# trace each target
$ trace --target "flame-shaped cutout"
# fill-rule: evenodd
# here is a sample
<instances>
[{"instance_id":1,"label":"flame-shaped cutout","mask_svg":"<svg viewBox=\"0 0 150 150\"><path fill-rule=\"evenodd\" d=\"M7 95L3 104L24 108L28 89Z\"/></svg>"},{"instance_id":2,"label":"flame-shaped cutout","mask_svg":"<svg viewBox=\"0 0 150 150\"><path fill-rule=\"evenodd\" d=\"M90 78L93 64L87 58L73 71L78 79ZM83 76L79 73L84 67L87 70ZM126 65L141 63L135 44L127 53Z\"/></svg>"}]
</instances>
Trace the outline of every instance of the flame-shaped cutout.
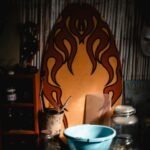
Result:
<instances>
[{"instance_id":1,"label":"flame-shaped cutout","mask_svg":"<svg viewBox=\"0 0 150 150\"><path fill-rule=\"evenodd\" d=\"M83 119L84 107L84 102L85 94L94 93L99 93L99 92L108 94L112 93L112 100L111 104L113 105L117 102L121 95L122 91L122 83L121 66L118 52L116 47L115 42L108 25L101 17L98 11L94 8L86 4L71 4L64 9L61 14L57 20L51 33L47 45L46 52L43 59L43 64L42 68L45 73L45 78L43 82L43 92L45 97L54 108L61 107L67 97L72 96L68 106L68 112L65 112L64 121L64 126L73 125L73 124L82 123Z\"/></svg>"},{"instance_id":2,"label":"flame-shaped cutout","mask_svg":"<svg viewBox=\"0 0 150 150\"><path fill-rule=\"evenodd\" d=\"M64 44L66 47L70 56L71 53L71 45L67 39L64 39Z\"/></svg>"},{"instance_id":3,"label":"flame-shaped cutout","mask_svg":"<svg viewBox=\"0 0 150 150\"><path fill-rule=\"evenodd\" d=\"M98 37L98 40L97 38L93 44L93 52L95 56L95 54L97 49L100 44L100 39Z\"/></svg>"}]
</instances>

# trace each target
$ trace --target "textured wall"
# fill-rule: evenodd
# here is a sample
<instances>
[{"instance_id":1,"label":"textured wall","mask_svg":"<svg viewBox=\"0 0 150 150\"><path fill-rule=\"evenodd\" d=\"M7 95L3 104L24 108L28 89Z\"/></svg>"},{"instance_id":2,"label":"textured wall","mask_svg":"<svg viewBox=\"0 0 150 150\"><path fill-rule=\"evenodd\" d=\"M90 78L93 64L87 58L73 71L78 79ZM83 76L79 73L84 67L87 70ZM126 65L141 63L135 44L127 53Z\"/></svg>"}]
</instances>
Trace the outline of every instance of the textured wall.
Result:
<instances>
[{"instance_id":1,"label":"textured wall","mask_svg":"<svg viewBox=\"0 0 150 150\"><path fill-rule=\"evenodd\" d=\"M20 22L23 23L27 20L31 20L39 24L40 30L40 50L32 63L40 67L42 55L43 53L47 37L49 33L59 14L66 5L73 2L84 3L82 2L88 3L95 7L101 14L102 16L110 26L110 28L115 38L116 42L123 68L123 73L124 79L150 79L150 62L149 57L143 56L140 46L140 36L142 28L144 21L141 17L140 11L137 5L137 0L79 0L40 0L29 0L31 1L23 0L18 0L17 3L20 16Z\"/></svg>"}]
</instances>

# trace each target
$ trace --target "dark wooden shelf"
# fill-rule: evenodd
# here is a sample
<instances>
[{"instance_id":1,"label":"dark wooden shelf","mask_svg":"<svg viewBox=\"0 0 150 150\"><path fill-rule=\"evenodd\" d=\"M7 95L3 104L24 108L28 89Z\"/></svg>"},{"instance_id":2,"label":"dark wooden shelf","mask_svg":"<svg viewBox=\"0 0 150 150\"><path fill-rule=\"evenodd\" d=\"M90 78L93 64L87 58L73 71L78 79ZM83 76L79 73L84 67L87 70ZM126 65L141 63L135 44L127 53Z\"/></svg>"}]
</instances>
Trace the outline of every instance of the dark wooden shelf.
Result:
<instances>
[{"instance_id":1,"label":"dark wooden shelf","mask_svg":"<svg viewBox=\"0 0 150 150\"><path fill-rule=\"evenodd\" d=\"M0 108L4 108L15 107L34 107L34 103L15 103L11 104L7 103L8 104L0 104Z\"/></svg>"},{"instance_id":2,"label":"dark wooden shelf","mask_svg":"<svg viewBox=\"0 0 150 150\"><path fill-rule=\"evenodd\" d=\"M30 137L35 137L39 138L39 111L41 110L40 95L40 73L39 71L35 73L22 73L17 74L17 73L10 77L11 79L15 81L15 85L18 89L17 93L19 97L14 103L7 103L6 99L5 98L6 96L1 95L0 98L0 126L0 145L2 145L2 147L9 147L9 143L11 148L11 143L17 144L18 140L22 141L29 142L28 139L33 139ZM5 86L0 88L3 92L4 95L7 87L9 76L0 76L0 84ZM22 97L22 92L28 92L28 97ZM9 118L9 114L11 111L15 117L13 118ZM25 121L29 121L32 123L30 124L25 125L27 126L23 126ZM21 114L23 114L19 119L19 121L17 117ZM16 117L14 114L15 113L16 113ZM16 137L20 137L19 139Z\"/></svg>"},{"instance_id":3,"label":"dark wooden shelf","mask_svg":"<svg viewBox=\"0 0 150 150\"><path fill-rule=\"evenodd\" d=\"M21 135L26 134L24 135L28 134L26 135L32 135L37 134L32 130L9 130L3 133L6 135L14 134L18 134Z\"/></svg>"}]
</instances>

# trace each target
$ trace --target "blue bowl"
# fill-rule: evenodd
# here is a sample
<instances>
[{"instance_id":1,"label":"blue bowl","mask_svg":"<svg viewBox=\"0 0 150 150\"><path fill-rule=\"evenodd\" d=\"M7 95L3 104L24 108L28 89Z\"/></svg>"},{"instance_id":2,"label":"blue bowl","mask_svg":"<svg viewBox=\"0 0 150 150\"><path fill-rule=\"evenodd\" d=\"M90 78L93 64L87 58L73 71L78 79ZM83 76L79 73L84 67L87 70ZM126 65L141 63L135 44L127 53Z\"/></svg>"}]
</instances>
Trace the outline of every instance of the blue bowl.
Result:
<instances>
[{"instance_id":1,"label":"blue bowl","mask_svg":"<svg viewBox=\"0 0 150 150\"><path fill-rule=\"evenodd\" d=\"M81 124L83 125L78 125L70 127L64 130L64 135L67 139L67 143L68 143L70 149L73 150L109 150L110 147L113 139L116 135L116 130L108 126L99 125Z\"/></svg>"}]
</instances>

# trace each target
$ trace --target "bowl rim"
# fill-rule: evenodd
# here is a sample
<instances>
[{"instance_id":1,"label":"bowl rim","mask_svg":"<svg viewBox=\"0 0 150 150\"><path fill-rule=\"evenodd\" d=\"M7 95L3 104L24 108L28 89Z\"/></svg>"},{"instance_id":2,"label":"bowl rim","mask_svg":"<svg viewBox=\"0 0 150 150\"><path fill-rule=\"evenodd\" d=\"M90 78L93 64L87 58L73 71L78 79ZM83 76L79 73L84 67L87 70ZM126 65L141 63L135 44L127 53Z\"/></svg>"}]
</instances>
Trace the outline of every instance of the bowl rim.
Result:
<instances>
[{"instance_id":1,"label":"bowl rim","mask_svg":"<svg viewBox=\"0 0 150 150\"><path fill-rule=\"evenodd\" d=\"M116 130L113 128L109 126L105 125L101 125L87 124L78 124L80 125L76 125L66 128L64 131L64 136L67 138L71 139L75 141L84 142L101 142L109 140L116 136ZM97 127L101 127L106 128L112 131L113 131L112 134L106 137L94 138L84 138L80 137L82 138L78 137L75 137L67 134L68 130L71 130L69 129L80 127L81 126L91 126L95 127L93 126Z\"/></svg>"}]
</instances>

